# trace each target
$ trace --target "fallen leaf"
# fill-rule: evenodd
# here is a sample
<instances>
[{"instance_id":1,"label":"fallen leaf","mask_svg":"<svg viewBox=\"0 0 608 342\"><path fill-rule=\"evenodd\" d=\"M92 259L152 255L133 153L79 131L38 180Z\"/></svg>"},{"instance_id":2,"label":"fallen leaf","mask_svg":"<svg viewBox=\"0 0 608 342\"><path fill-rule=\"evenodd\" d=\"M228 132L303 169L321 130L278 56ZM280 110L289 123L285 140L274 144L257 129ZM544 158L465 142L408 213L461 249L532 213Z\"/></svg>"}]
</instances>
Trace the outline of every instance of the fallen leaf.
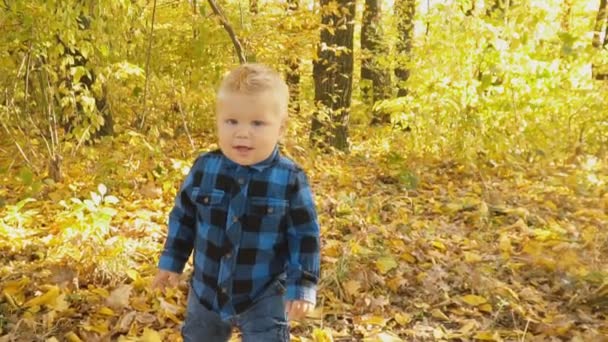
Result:
<instances>
[{"instance_id":1,"label":"fallen leaf","mask_svg":"<svg viewBox=\"0 0 608 342\"><path fill-rule=\"evenodd\" d=\"M345 290L347 294L351 296L355 296L358 294L361 287L361 283L359 281L353 280L349 280L343 285Z\"/></svg>"},{"instance_id":2,"label":"fallen leaf","mask_svg":"<svg viewBox=\"0 0 608 342\"><path fill-rule=\"evenodd\" d=\"M112 291L106 300L106 304L111 308L116 310L121 309L129 305L129 300L132 288L132 285L122 285Z\"/></svg>"},{"instance_id":3,"label":"fallen leaf","mask_svg":"<svg viewBox=\"0 0 608 342\"><path fill-rule=\"evenodd\" d=\"M464 302L472 306L476 306L487 303L487 299L483 297L475 295L465 295L467 296L462 296L460 299Z\"/></svg>"},{"instance_id":4,"label":"fallen leaf","mask_svg":"<svg viewBox=\"0 0 608 342\"><path fill-rule=\"evenodd\" d=\"M395 321L399 324L403 326L404 326L410 323L412 319L411 315L406 313L396 313L394 317Z\"/></svg>"},{"instance_id":5,"label":"fallen leaf","mask_svg":"<svg viewBox=\"0 0 608 342\"><path fill-rule=\"evenodd\" d=\"M72 332L68 332L68 333L64 335L65 339L69 342L82 342L82 340L75 334L77 333Z\"/></svg>"},{"instance_id":6,"label":"fallen leaf","mask_svg":"<svg viewBox=\"0 0 608 342\"><path fill-rule=\"evenodd\" d=\"M142 342L162 342L162 340L161 336L157 331L147 328L145 328L142 336L139 341Z\"/></svg>"},{"instance_id":7,"label":"fallen leaf","mask_svg":"<svg viewBox=\"0 0 608 342\"><path fill-rule=\"evenodd\" d=\"M33 298L28 301L24 304L24 307L30 307L43 305L47 305L51 303L54 303L58 296L59 296L60 292L59 288L56 286L52 286L46 293L38 297Z\"/></svg>"},{"instance_id":8,"label":"fallen leaf","mask_svg":"<svg viewBox=\"0 0 608 342\"><path fill-rule=\"evenodd\" d=\"M314 328L312 335L313 339L314 342L333 342L332 332L328 328L324 329Z\"/></svg>"},{"instance_id":9,"label":"fallen leaf","mask_svg":"<svg viewBox=\"0 0 608 342\"><path fill-rule=\"evenodd\" d=\"M376 262L376 266L379 271L382 275L387 273L394 268L397 267L397 262L392 257L388 256L384 257L380 257Z\"/></svg>"}]
</instances>

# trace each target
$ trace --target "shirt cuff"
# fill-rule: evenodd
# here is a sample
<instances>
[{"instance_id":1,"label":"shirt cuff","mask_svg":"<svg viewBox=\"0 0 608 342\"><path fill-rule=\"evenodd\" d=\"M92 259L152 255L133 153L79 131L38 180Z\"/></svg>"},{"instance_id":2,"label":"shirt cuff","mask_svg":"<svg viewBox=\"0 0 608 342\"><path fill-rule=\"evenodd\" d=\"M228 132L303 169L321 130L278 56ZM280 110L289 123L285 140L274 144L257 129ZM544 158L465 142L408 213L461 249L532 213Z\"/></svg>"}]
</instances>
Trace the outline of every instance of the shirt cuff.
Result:
<instances>
[{"instance_id":1,"label":"shirt cuff","mask_svg":"<svg viewBox=\"0 0 608 342\"><path fill-rule=\"evenodd\" d=\"M164 270L176 273L182 273L185 267L185 263L179 261L175 258L172 257L164 254L160 256L158 264L158 268Z\"/></svg>"},{"instance_id":2,"label":"shirt cuff","mask_svg":"<svg viewBox=\"0 0 608 342\"><path fill-rule=\"evenodd\" d=\"M286 295L286 300L290 301L299 300L303 300L316 305L316 295L317 291L316 289L316 285L312 283L306 282L307 284L295 285L297 284L287 284Z\"/></svg>"}]
</instances>

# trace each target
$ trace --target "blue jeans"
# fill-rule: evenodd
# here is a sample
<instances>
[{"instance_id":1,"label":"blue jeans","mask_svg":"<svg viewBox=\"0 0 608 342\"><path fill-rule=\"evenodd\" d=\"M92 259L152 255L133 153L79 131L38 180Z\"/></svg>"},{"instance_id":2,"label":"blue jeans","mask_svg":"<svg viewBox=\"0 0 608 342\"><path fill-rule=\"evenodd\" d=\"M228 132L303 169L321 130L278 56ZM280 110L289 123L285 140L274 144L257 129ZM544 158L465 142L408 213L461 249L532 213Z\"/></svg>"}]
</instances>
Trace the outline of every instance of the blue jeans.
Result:
<instances>
[{"instance_id":1,"label":"blue jeans","mask_svg":"<svg viewBox=\"0 0 608 342\"><path fill-rule=\"evenodd\" d=\"M217 313L209 310L199 302L191 287L189 291L186 318L181 331L184 342L202 341L207 342L225 342L229 340L234 326L238 327L242 334L242 342L280 342L289 341L289 325L285 311L284 286L277 280L271 283L268 287L251 307L239 314L232 317L227 321L223 321Z\"/></svg>"}]
</instances>

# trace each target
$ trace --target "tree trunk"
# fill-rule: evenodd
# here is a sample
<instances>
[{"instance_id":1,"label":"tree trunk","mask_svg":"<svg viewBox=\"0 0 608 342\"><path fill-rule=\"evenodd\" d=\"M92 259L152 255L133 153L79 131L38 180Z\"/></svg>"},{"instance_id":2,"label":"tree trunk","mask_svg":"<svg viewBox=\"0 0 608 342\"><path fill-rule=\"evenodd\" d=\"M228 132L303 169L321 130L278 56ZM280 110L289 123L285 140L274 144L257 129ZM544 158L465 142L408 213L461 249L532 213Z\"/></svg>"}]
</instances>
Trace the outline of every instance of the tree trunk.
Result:
<instances>
[{"instance_id":1,"label":"tree trunk","mask_svg":"<svg viewBox=\"0 0 608 342\"><path fill-rule=\"evenodd\" d=\"M594 27L594 34L592 42L592 46L596 49L600 50L607 45L608 41L606 35L608 35L607 10L607 0L600 0L600 2L598 10ZM603 65L599 66L592 63L592 77L597 80L608 80L608 73L604 71L608 66ZM601 34L605 26L605 35L602 42Z\"/></svg>"},{"instance_id":2,"label":"tree trunk","mask_svg":"<svg viewBox=\"0 0 608 342\"><path fill-rule=\"evenodd\" d=\"M505 9L506 7L505 2L509 0L491 0L487 2L486 14L489 18L490 17L496 16L504 14Z\"/></svg>"},{"instance_id":3,"label":"tree trunk","mask_svg":"<svg viewBox=\"0 0 608 342\"><path fill-rule=\"evenodd\" d=\"M259 10L258 0L250 0L249 3L249 9L250 13L254 14L258 14Z\"/></svg>"},{"instance_id":4,"label":"tree trunk","mask_svg":"<svg viewBox=\"0 0 608 342\"><path fill-rule=\"evenodd\" d=\"M606 41L606 37L604 37L604 42L600 41L602 40L601 36L604 25L606 25L606 14L607 0L600 0L600 3L596 18L594 29L594 34L592 44L594 48L600 48ZM606 26L606 32L608 33L608 26Z\"/></svg>"},{"instance_id":5,"label":"tree trunk","mask_svg":"<svg viewBox=\"0 0 608 342\"><path fill-rule=\"evenodd\" d=\"M398 97L406 96L409 92L406 86L406 82L409 78L410 74L409 68L406 64L410 61L413 44L414 22L416 0L398 0L395 4L395 14L398 19L398 29L399 39L397 43L397 51L400 56L400 61L395 71L398 84Z\"/></svg>"},{"instance_id":6,"label":"tree trunk","mask_svg":"<svg viewBox=\"0 0 608 342\"><path fill-rule=\"evenodd\" d=\"M348 150L348 125L352 91L353 65L353 49L355 1L351 0L338 0L339 11L328 12L322 7L322 27L320 35L320 43L317 50L317 59L313 64L313 75L315 86L315 102L317 106L317 111L313 117L311 125L311 142L325 147L331 146L344 151ZM321 6L326 7L331 0L321 0Z\"/></svg>"},{"instance_id":7,"label":"tree trunk","mask_svg":"<svg viewBox=\"0 0 608 342\"><path fill-rule=\"evenodd\" d=\"M569 32L570 30L570 25L572 10L572 1L574 0L563 0L562 5L562 13L561 24L561 28L563 32Z\"/></svg>"},{"instance_id":8,"label":"tree trunk","mask_svg":"<svg viewBox=\"0 0 608 342\"><path fill-rule=\"evenodd\" d=\"M286 82L288 86L290 95L289 110L290 114L298 115L300 112L300 106L299 102L300 94L300 70L301 59L297 56L292 56L285 58L285 63L287 67L286 76ZM299 0L288 0L288 4L287 11L288 15L291 15L299 9Z\"/></svg>"},{"instance_id":9,"label":"tree trunk","mask_svg":"<svg viewBox=\"0 0 608 342\"><path fill-rule=\"evenodd\" d=\"M466 16L473 16L475 12L476 8L476 0L470 0L470 3L465 2L462 8L465 15Z\"/></svg>"},{"instance_id":10,"label":"tree trunk","mask_svg":"<svg viewBox=\"0 0 608 342\"><path fill-rule=\"evenodd\" d=\"M381 26L381 0L366 0L363 16L361 35L362 62L361 69L361 82L360 87L365 101L372 104L378 101L386 99L390 96L390 77L384 69L380 66L379 59L380 56L385 56L388 52L383 43L383 34Z\"/></svg>"}]
</instances>

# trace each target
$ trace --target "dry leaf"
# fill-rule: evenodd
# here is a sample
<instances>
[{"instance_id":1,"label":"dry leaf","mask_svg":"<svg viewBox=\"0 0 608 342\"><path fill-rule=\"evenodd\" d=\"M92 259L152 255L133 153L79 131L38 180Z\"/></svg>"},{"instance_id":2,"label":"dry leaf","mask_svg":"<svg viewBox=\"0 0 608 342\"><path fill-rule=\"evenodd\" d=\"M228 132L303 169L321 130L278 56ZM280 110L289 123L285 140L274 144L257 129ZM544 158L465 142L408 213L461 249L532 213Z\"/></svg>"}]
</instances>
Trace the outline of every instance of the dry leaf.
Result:
<instances>
[{"instance_id":1,"label":"dry leaf","mask_svg":"<svg viewBox=\"0 0 608 342\"><path fill-rule=\"evenodd\" d=\"M385 274L387 273L394 268L397 267L397 262L392 257L388 256L384 257L380 257L376 262L376 266L378 270L381 274Z\"/></svg>"},{"instance_id":2,"label":"dry leaf","mask_svg":"<svg viewBox=\"0 0 608 342\"><path fill-rule=\"evenodd\" d=\"M106 300L106 304L111 308L118 310L128 306L129 304L129 300L132 289L132 285L121 285L110 293L110 294Z\"/></svg>"},{"instance_id":3,"label":"dry leaf","mask_svg":"<svg viewBox=\"0 0 608 342\"><path fill-rule=\"evenodd\" d=\"M487 303L487 299L483 297L475 295L467 295L460 298L462 301L472 306L476 306Z\"/></svg>"}]
</instances>

